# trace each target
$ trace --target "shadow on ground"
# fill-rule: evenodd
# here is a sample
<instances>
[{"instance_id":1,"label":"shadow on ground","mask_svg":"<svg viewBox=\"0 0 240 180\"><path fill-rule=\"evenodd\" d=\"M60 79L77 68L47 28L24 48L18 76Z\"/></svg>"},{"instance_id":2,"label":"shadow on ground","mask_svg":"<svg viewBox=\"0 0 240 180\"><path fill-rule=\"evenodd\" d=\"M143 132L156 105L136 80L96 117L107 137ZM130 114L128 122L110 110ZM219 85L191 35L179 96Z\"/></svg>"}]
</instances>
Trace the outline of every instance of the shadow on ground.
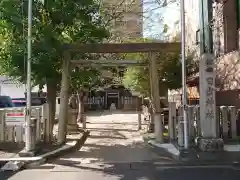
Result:
<instances>
[{"instance_id":1,"label":"shadow on ground","mask_svg":"<svg viewBox=\"0 0 240 180\"><path fill-rule=\"evenodd\" d=\"M70 154L66 155L62 158L49 162L51 165L43 168L52 169L52 172L69 172L73 171L84 170L94 172L100 172L106 175L118 176L120 180L128 180L151 179L155 179L156 166L155 162L160 161L165 162L165 164L172 164L172 160L170 158L162 157L153 160L149 160L149 155L145 154L147 156L141 158L146 160L142 160L142 162L138 162L139 160L139 156L142 156L145 150L143 144L139 143L132 144L126 145L112 145L114 146L87 144L83 147L89 147L89 151L80 151ZM66 167L60 171L58 168L54 169L55 165L60 165ZM74 160L79 158L80 156L81 160Z\"/></svg>"},{"instance_id":2,"label":"shadow on ground","mask_svg":"<svg viewBox=\"0 0 240 180\"><path fill-rule=\"evenodd\" d=\"M94 172L100 172L106 175L118 176L120 180L128 180L151 179L155 179L156 162L164 162L164 164L174 164L173 160L167 157L162 156L158 156L154 154L147 148L142 140L140 141L138 136L135 141L133 135L129 138L125 136L126 132L131 133L136 131L125 129L123 134L122 129L105 129L105 131L101 131L101 128L95 128L90 135L88 139L81 150L77 150L77 151L70 154L67 154L61 158L49 161L50 166L44 166L36 169L52 169L51 172L71 172L83 170ZM59 169L54 166L59 167L59 165L63 167ZM96 132L98 132L96 136Z\"/></svg>"},{"instance_id":3,"label":"shadow on ground","mask_svg":"<svg viewBox=\"0 0 240 180\"><path fill-rule=\"evenodd\" d=\"M2 142L4 143L0 143L0 157L1 155L1 154L5 152L8 153L13 153L13 154L17 153L23 149L25 145L24 143L7 142L6 142Z\"/></svg>"},{"instance_id":4,"label":"shadow on ground","mask_svg":"<svg viewBox=\"0 0 240 180\"><path fill-rule=\"evenodd\" d=\"M4 172L0 170L0 180L5 180L9 179L9 178L17 173L17 172L10 171L6 171ZM0 168L2 168L7 162L2 161L1 163L0 161Z\"/></svg>"},{"instance_id":5,"label":"shadow on ground","mask_svg":"<svg viewBox=\"0 0 240 180\"><path fill-rule=\"evenodd\" d=\"M0 171L0 179L3 180L8 180L8 179L16 174L17 174L17 172L9 171L3 171L5 172Z\"/></svg>"}]
</instances>

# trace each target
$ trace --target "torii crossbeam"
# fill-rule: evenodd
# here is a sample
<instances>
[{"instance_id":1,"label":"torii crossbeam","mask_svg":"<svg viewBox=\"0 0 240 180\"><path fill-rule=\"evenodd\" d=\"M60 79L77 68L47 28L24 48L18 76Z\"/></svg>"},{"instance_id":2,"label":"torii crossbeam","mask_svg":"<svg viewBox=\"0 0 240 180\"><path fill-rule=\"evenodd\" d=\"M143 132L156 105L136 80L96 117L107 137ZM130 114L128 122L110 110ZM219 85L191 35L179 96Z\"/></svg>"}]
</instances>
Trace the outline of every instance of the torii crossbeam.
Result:
<instances>
[{"instance_id":1,"label":"torii crossbeam","mask_svg":"<svg viewBox=\"0 0 240 180\"><path fill-rule=\"evenodd\" d=\"M66 140L66 135L67 127L66 123L68 112L68 102L69 94L68 94L70 74L70 64L80 64L85 62L80 63L71 59L71 53L139 53L137 52L144 53L149 53L149 58L150 84L151 94L154 112L155 125L156 139L161 143L163 143L163 129L161 121L161 112L159 90L159 82L157 74L156 61L156 52L180 52L180 43L172 43L156 42L154 43L136 43L114 44L65 44L63 47L64 51L63 56L62 73L62 77L60 97L61 98L60 103L59 126L58 133L58 143L63 144ZM78 127L76 122L68 122L69 125ZM138 62L138 66L139 65L145 62ZM118 62L114 62L113 65L118 64ZM100 61L98 62L103 64L105 62ZM127 63L133 63L132 61Z\"/></svg>"}]
</instances>

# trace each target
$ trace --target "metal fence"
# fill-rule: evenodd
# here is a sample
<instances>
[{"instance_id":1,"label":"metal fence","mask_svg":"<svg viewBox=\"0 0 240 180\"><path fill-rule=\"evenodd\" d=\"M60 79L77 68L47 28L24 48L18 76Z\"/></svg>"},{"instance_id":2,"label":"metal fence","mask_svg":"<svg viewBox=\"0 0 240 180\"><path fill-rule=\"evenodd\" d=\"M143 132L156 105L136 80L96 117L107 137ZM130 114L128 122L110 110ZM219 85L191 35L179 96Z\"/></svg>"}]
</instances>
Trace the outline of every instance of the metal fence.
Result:
<instances>
[{"instance_id":1,"label":"metal fence","mask_svg":"<svg viewBox=\"0 0 240 180\"><path fill-rule=\"evenodd\" d=\"M0 109L0 143L8 142L17 143L21 143L25 142L25 107L21 108L8 108ZM45 104L41 106L36 106L32 107L32 118L35 122L33 123L34 127L35 128L33 128L36 139L34 139L34 142L38 143L42 141L46 142L50 140L51 133L50 130L50 124L48 116L48 104Z\"/></svg>"}]
</instances>

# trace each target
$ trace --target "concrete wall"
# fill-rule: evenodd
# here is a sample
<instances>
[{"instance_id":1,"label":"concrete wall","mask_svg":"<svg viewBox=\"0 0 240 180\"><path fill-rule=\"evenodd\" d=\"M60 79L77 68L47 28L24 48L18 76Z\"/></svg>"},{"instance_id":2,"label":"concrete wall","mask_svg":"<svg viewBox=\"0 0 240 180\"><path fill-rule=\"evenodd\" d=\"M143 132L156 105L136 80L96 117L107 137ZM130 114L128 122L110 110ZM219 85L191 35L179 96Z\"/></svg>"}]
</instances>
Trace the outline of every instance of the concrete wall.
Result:
<instances>
[{"instance_id":1,"label":"concrete wall","mask_svg":"<svg viewBox=\"0 0 240 180\"><path fill-rule=\"evenodd\" d=\"M185 12L186 32L186 51L189 52L194 52L196 56L197 60L198 58L200 49L199 45L196 44L196 33L199 28L199 2L196 0L185 0Z\"/></svg>"}]
</instances>

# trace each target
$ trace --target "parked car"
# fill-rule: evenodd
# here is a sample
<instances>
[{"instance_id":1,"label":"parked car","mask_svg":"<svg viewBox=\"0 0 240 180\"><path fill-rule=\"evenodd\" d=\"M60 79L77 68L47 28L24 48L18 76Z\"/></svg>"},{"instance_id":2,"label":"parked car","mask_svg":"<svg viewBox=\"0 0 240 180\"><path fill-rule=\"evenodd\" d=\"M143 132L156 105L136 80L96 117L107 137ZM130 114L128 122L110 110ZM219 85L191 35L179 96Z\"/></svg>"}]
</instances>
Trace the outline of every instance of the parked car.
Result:
<instances>
[{"instance_id":1,"label":"parked car","mask_svg":"<svg viewBox=\"0 0 240 180\"><path fill-rule=\"evenodd\" d=\"M13 98L12 101L16 108L17 107L22 107L26 106L26 102L25 98Z\"/></svg>"},{"instance_id":2,"label":"parked car","mask_svg":"<svg viewBox=\"0 0 240 180\"><path fill-rule=\"evenodd\" d=\"M12 101L16 107L22 107L26 106L26 102L27 103L25 98L13 98ZM45 102L46 104L46 98L34 98L36 97L32 98L32 104L30 105L35 106L40 106L44 104Z\"/></svg>"},{"instance_id":3,"label":"parked car","mask_svg":"<svg viewBox=\"0 0 240 180\"><path fill-rule=\"evenodd\" d=\"M8 96L0 96L0 108L6 108L15 107L15 106L10 97Z\"/></svg>"}]
</instances>

